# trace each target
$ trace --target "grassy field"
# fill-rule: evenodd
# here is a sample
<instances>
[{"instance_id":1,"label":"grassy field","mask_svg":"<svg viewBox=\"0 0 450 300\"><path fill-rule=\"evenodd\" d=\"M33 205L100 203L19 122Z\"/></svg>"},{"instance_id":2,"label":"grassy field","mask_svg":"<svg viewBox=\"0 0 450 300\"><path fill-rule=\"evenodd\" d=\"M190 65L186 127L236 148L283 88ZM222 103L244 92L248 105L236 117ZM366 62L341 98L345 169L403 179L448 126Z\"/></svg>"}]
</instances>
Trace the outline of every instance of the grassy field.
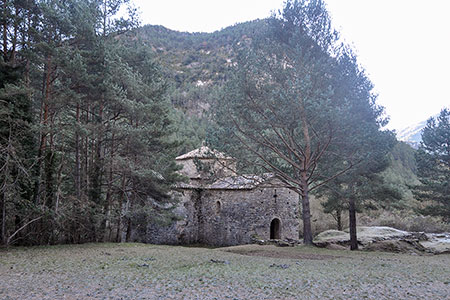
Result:
<instances>
[{"instance_id":1,"label":"grassy field","mask_svg":"<svg viewBox=\"0 0 450 300\"><path fill-rule=\"evenodd\" d=\"M252 245L213 249L148 245L142 244L86 244L43 247L0 249L0 299L203 299L412 299L450 299L450 255L422 256L368 252L333 251L308 247L282 248L271 246Z\"/></svg>"}]
</instances>

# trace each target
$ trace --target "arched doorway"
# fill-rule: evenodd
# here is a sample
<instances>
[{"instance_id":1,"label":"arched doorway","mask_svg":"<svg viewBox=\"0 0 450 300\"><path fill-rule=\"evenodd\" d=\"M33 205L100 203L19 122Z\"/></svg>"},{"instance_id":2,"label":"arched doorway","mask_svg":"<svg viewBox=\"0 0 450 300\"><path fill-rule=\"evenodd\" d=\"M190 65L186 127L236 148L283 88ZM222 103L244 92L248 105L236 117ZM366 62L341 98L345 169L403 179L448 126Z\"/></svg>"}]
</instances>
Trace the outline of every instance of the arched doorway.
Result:
<instances>
[{"instance_id":1,"label":"arched doorway","mask_svg":"<svg viewBox=\"0 0 450 300\"><path fill-rule=\"evenodd\" d=\"M281 234L280 225L280 221L278 218L274 218L271 222L270 227L270 239L280 239Z\"/></svg>"}]
</instances>

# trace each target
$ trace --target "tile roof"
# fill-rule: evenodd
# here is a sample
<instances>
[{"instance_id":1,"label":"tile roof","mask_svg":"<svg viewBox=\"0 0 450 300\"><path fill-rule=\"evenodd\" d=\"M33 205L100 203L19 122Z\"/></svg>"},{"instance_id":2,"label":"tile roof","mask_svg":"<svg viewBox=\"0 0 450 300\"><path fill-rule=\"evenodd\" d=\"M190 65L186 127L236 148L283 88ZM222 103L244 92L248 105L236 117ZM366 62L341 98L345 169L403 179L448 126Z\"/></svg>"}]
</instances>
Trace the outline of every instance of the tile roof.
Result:
<instances>
[{"instance_id":1,"label":"tile roof","mask_svg":"<svg viewBox=\"0 0 450 300\"><path fill-rule=\"evenodd\" d=\"M246 190L253 189L265 182L275 177L273 174L268 173L261 176L255 175L247 175L233 176L221 178L214 182L210 184L203 184L200 182L192 181L189 183L181 183L178 187L182 189L194 189L217 190Z\"/></svg>"}]
</instances>

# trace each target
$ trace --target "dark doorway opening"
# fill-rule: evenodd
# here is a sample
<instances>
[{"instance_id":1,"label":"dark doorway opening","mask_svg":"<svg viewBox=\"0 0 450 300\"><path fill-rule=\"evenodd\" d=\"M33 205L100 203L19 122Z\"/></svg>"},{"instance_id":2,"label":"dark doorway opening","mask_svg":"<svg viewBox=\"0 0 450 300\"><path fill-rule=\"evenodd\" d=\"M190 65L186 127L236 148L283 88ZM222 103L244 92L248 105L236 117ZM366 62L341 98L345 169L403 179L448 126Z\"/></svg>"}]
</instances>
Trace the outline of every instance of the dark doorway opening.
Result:
<instances>
[{"instance_id":1,"label":"dark doorway opening","mask_svg":"<svg viewBox=\"0 0 450 300\"><path fill-rule=\"evenodd\" d=\"M277 218L276 218L272 220L270 226L270 239L280 239L281 234L280 233L280 220Z\"/></svg>"}]
</instances>

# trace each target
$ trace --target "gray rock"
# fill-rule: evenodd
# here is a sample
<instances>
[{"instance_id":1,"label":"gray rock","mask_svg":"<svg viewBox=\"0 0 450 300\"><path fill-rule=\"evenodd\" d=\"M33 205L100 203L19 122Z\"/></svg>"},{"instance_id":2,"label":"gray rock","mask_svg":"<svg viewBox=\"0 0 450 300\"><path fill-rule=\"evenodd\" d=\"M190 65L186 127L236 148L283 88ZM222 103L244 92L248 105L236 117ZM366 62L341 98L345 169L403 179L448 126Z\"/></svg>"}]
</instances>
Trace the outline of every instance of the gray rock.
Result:
<instances>
[{"instance_id":1,"label":"gray rock","mask_svg":"<svg viewBox=\"0 0 450 300\"><path fill-rule=\"evenodd\" d=\"M426 234L422 232L408 232L389 227L378 226L372 227L364 227L357 227L357 234L358 242L363 250L370 250L396 252L420 254L427 253L439 254L442 253L450 253L450 234ZM330 249L349 245L350 239L349 233L346 231L329 230L321 233L314 238L314 244L320 247L326 247Z\"/></svg>"},{"instance_id":2,"label":"gray rock","mask_svg":"<svg viewBox=\"0 0 450 300\"><path fill-rule=\"evenodd\" d=\"M427 249L431 252L437 254L450 253L450 233L445 233L441 234L426 234L426 235L428 239L423 241L418 242L423 246L423 247Z\"/></svg>"}]
</instances>

